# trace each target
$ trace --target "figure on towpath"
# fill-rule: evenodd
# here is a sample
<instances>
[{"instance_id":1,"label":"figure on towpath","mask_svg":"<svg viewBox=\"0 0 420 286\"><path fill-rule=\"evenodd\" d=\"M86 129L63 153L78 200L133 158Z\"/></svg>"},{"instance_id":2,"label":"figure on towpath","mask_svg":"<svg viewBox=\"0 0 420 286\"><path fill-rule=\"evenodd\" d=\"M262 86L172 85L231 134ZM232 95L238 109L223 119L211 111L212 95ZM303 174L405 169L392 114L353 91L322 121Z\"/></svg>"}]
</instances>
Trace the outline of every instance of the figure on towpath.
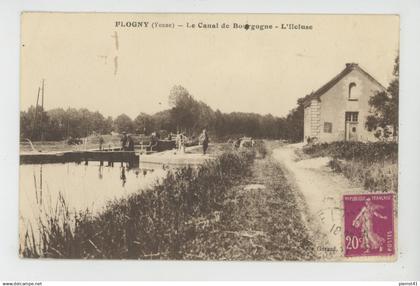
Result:
<instances>
[{"instance_id":1,"label":"figure on towpath","mask_svg":"<svg viewBox=\"0 0 420 286\"><path fill-rule=\"evenodd\" d=\"M178 150L178 152L183 153L181 154L185 153L185 144L186 139L185 135L181 132L178 132L176 138L176 143Z\"/></svg>"},{"instance_id":2,"label":"figure on towpath","mask_svg":"<svg viewBox=\"0 0 420 286\"><path fill-rule=\"evenodd\" d=\"M105 141L104 140L103 136L101 135L100 135L98 140L99 142L99 150L102 151L103 149L103 145Z\"/></svg>"},{"instance_id":3,"label":"figure on towpath","mask_svg":"<svg viewBox=\"0 0 420 286\"><path fill-rule=\"evenodd\" d=\"M128 151L134 151L134 141L132 137L133 136L129 134L127 138L127 142L126 149Z\"/></svg>"},{"instance_id":4,"label":"figure on towpath","mask_svg":"<svg viewBox=\"0 0 420 286\"><path fill-rule=\"evenodd\" d=\"M200 139L202 143L203 151L203 155L205 155L207 151L208 148L209 138L208 134L206 129L203 129L201 136L200 134Z\"/></svg>"},{"instance_id":5,"label":"figure on towpath","mask_svg":"<svg viewBox=\"0 0 420 286\"><path fill-rule=\"evenodd\" d=\"M127 151L127 143L128 139L127 134L125 131L121 134L123 134L122 138L120 139L121 143L121 150L125 151L126 149Z\"/></svg>"}]
</instances>

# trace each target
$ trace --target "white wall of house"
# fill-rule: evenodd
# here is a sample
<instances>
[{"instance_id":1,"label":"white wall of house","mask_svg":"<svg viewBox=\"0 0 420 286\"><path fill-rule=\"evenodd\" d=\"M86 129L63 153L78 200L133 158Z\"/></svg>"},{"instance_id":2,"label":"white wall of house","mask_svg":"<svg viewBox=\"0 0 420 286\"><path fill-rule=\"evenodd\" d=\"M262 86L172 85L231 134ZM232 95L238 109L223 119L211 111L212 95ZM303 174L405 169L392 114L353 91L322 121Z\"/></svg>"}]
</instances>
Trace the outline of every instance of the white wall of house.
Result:
<instances>
[{"instance_id":1,"label":"white wall of house","mask_svg":"<svg viewBox=\"0 0 420 286\"><path fill-rule=\"evenodd\" d=\"M346 127L345 116L345 112L358 112L357 137L357 141L376 141L377 139L373 132L369 132L365 126L367 116L371 113L371 107L368 102L370 97L380 90L385 90L382 86L358 69L353 69L350 73L345 76L325 93L320 96L319 100L313 99L310 105L305 108L304 118L304 131L305 141L308 137L317 137L320 142L340 141L345 140ZM349 88L350 84L352 87L349 95Z\"/></svg>"},{"instance_id":2,"label":"white wall of house","mask_svg":"<svg viewBox=\"0 0 420 286\"><path fill-rule=\"evenodd\" d=\"M319 100L315 99L313 99L310 103L304 110L304 137L306 141L308 137L309 138L318 137L320 136L321 127L320 118L320 104Z\"/></svg>"},{"instance_id":3,"label":"white wall of house","mask_svg":"<svg viewBox=\"0 0 420 286\"><path fill-rule=\"evenodd\" d=\"M304 140L306 143L307 138L312 137L311 128L311 110L310 105L309 105L304 108Z\"/></svg>"}]
</instances>

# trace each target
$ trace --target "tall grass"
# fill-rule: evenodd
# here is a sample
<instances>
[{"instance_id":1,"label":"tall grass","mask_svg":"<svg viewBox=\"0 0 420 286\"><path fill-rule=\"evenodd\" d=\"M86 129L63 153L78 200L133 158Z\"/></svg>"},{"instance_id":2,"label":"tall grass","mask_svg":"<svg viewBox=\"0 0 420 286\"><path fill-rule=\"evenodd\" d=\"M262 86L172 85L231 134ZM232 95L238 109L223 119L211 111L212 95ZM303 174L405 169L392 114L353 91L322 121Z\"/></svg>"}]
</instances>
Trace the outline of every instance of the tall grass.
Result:
<instances>
[{"instance_id":1,"label":"tall grass","mask_svg":"<svg viewBox=\"0 0 420 286\"><path fill-rule=\"evenodd\" d=\"M334 158L328 163L332 170L338 173L342 173L346 177L356 184L361 186L365 189L372 192L392 192L397 193L398 187L398 165L389 161L373 162L359 161L355 160L349 161Z\"/></svg>"},{"instance_id":2,"label":"tall grass","mask_svg":"<svg viewBox=\"0 0 420 286\"><path fill-rule=\"evenodd\" d=\"M236 260L313 260L317 258L314 241L316 238L309 233L305 219L304 208L302 202L287 180L279 163L272 156L255 161L252 168L252 175L240 184L231 188L227 197L224 201L223 210L220 214L220 221L206 226L198 234L194 240L187 242L186 259ZM250 185L263 186L263 188L243 188Z\"/></svg>"},{"instance_id":3,"label":"tall grass","mask_svg":"<svg viewBox=\"0 0 420 286\"><path fill-rule=\"evenodd\" d=\"M308 145L303 148L303 152L314 157L329 156L336 158L348 160L354 160L370 162L381 161L390 161L394 163L398 160L398 143L392 142L373 142L371 143L357 142L339 141L337 142Z\"/></svg>"},{"instance_id":4,"label":"tall grass","mask_svg":"<svg viewBox=\"0 0 420 286\"><path fill-rule=\"evenodd\" d=\"M196 231L200 224L216 219L222 207L228 189L248 174L256 153L252 150L237 152L227 152L197 168L186 167L169 172L166 178L152 189L110 202L100 214L94 215L88 210L74 214L69 211L63 199L59 205L58 210L50 215L46 222L39 222L40 240L36 242L32 231L27 230L24 235L25 239L24 245L20 252L23 257L76 258L139 259L180 259L184 256L186 242L194 240Z\"/></svg>"},{"instance_id":5,"label":"tall grass","mask_svg":"<svg viewBox=\"0 0 420 286\"><path fill-rule=\"evenodd\" d=\"M397 192L398 188L398 144L394 142L377 142L373 143L353 142L334 142L332 143L326 143L309 145L303 148L303 152L313 157L326 156L333 157L329 165L334 172L341 173L357 185L359 185L372 192Z\"/></svg>"}]
</instances>

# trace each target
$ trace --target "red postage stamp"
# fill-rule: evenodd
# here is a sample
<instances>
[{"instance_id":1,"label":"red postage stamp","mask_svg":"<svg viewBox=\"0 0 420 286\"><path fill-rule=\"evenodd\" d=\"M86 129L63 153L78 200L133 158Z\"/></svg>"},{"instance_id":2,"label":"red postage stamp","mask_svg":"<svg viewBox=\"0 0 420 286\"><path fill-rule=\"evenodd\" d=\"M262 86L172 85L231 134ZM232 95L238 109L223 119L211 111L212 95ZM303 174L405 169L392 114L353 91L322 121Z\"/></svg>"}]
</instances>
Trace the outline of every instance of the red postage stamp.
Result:
<instances>
[{"instance_id":1,"label":"red postage stamp","mask_svg":"<svg viewBox=\"0 0 420 286\"><path fill-rule=\"evenodd\" d=\"M345 195L343 199L344 201L344 235L345 251L344 255L347 257L362 256L392 256L395 251L394 214L393 203L393 194L367 194L363 195Z\"/></svg>"}]
</instances>

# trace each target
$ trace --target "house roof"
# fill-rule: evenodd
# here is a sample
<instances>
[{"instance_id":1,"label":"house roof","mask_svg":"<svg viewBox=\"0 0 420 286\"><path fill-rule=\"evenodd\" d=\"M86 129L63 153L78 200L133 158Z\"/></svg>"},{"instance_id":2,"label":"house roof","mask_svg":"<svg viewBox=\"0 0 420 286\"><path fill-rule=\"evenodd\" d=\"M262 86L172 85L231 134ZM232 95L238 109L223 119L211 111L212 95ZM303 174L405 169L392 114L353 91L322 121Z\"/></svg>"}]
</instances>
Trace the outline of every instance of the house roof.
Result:
<instances>
[{"instance_id":1,"label":"house roof","mask_svg":"<svg viewBox=\"0 0 420 286\"><path fill-rule=\"evenodd\" d=\"M332 79L322 86L317 90L306 96L305 95L304 102L304 106L305 106L313 99L318 99L331 88L343 78L352 71L354 70L358 70L359 71L372 81L377 84L385 90L387 89L380 84L376 79L363 69L356 63L346 63L346 66L344 70L343 70L337 75Z\"/></svg>"}]
</instances>

